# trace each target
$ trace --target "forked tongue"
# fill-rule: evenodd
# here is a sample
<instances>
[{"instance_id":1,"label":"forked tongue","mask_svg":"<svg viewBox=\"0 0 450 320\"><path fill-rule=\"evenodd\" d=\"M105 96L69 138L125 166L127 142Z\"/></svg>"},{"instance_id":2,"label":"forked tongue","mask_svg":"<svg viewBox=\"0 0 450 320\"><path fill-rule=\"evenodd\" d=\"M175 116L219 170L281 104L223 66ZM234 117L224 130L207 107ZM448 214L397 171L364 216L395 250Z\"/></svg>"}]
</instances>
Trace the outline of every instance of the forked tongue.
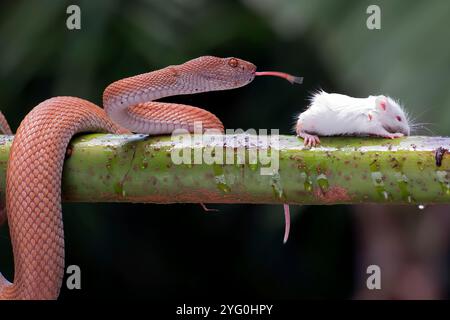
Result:
<instances>
[{"instance_id":1,"label":"forked tongue","mask_svg":"<svg viewBox=\"0 0 450 320\"><path fill-rule=\"evenodd\" d=\"M303 77L299 77L288 74L283 72L271 71L263 71L259 72L255 72L255 76L273 76L282 78L287 80L292 84L296 83L298 84L302 84L303 81Z\"/></svg>"}]
</instances>

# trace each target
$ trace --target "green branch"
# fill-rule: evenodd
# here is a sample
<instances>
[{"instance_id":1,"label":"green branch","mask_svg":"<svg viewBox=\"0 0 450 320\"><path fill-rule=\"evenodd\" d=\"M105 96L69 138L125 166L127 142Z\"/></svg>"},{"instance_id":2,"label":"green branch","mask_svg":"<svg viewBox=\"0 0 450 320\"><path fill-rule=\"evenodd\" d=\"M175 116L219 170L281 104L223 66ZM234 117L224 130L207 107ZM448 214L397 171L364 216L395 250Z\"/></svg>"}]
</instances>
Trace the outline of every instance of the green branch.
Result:
<instances>
[{"instance_id":1,"label":"green branch","mask_svg":"<svg viewBox=\"0 0 450 320\"><path fill-rule=\"evenodd\" d=\"M202 141L200 136L178 136L178 141L172 141L170 137L149 137L141 135L115 135L91 134L77 137L72 141L63 172L63 198L68 201L93 202L204 203L271 203L318 204L359 203L365 202L407 204L450 203L450 155L444 153L441 166L436 165L436 149L441 148L450 149L450 138L432 137L411 137L393 140L345 137L323 138L321 147L310 149L304 148L302 140L292 136L280 136L278 145L274 140L268 149L262 141L253 141L251 136L245 134L210 137L208 141ZM0 190L5 191L5 176L7 160L13 137L0 136ZM174 156L184 157L186 164L174 164ZM207 164L211 159L229 164ZM185 139L198 139L192 147ZM278 173L275 163L279 159ZM261 174L265 170L273 174ZM201 164L192 164L194 160Z\"/></svg>"}]
</instances>

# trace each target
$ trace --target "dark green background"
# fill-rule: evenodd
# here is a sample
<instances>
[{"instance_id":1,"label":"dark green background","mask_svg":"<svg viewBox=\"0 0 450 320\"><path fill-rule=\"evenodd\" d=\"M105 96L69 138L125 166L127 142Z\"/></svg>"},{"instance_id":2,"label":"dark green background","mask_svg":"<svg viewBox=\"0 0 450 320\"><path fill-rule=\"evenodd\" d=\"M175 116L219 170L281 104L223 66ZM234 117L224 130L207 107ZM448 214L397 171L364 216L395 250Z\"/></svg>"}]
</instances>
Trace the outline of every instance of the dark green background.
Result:
<instances>
[{"instance_id":1,"label":"dark green background","mask_svg":"<svg viewBox=\"0 0 450 320\"><path fill-rule=\"evenodd\" d=\"M400 99L418 122L433 123L427 127L436 135L450 135L450 93L448 89L450 64L449 18L450 5L449 1L280 1L274 0L210 1L202 0L126 1L2 1L0 5L0 107L14 130L26 114L38 103L52 96L71 95L87 99L100 105L103 88L117 79L180 63L201 55L236 56L254 63L261 69L274 69L304 76L303 86L293 86L277 78L259 78L246 87L235 90L172 98L170 100L203 107L215 113L227 128L279 128L282 134L291 134L296 115L306 107L310 93L319 88L361 97L373 94L385 94ZM63 204L66 242L66 264L76 264L81 267L83 279L81 292L62 290L61 298L126 298L188 299L201 298L214 300L244 297L261 298L351 298L357 284L356 272L359 268L356 252L355 225L350 206L292 207L293 225L288 245L282 245L284 223L281 206L255 205L209 205L219 209L219 213L205 213L199 205L81 204ZM9 235L3 226L0 235L0 269L11 280L12 264ZM371 31L366 28L366 7L371 4L380 4L382 11L382 30ZM66 9L69 4L79 4L82 15L82 30L70 32L66 27Z\"/></svg>"}]
</instances>

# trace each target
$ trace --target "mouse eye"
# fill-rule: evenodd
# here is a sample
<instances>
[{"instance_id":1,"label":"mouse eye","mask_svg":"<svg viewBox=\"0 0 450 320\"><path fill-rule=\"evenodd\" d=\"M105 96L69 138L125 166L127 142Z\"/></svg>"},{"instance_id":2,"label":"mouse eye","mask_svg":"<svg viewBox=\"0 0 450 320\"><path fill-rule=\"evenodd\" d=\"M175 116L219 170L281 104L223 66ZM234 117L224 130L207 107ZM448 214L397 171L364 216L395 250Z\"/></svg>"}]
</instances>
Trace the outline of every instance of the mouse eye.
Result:
<instances>
[{"instance_id":1,"label":"mouse eye","mask_svg":"<svg viewBox=\"0 0 450 320\"><path fill-rule=\"evenodd\" d=\"M400 116L396 116L396 118L400 123L402 120Z\"/></svg>"},{"instance_id":2,"label":"mouse eye","mask_svg":"<svg viewBox=\"0 0 450 320\"><path fill-rule=\"evenodd\" d=\"M229 58L228 64L232 67L234 68L238 66L238 62L237 59L233 58L231 58L230 60Z\"/></svg>"}]
</instances>

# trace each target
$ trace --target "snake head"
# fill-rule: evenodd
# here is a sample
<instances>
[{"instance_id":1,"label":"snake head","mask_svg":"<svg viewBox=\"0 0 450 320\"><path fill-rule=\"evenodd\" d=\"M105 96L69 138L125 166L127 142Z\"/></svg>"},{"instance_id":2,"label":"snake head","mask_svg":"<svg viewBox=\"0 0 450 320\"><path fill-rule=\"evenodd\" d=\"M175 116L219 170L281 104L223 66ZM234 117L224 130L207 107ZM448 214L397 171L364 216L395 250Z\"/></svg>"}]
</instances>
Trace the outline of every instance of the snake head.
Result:
<instances>
[{"instance_id":1,"label":"snake head","mask_svg":"<svg viewBox=\"0 0 450 320\"><path fill-rule=\"evenodd\" d=\"M203 56L198 58L191 60L180 66L183 69L185 76L190 83L195 83L196 88L195 92L200 92L216 90L226 90L244 86L252 81L255 77L256 65L241 59L232 57L222 58L211 56Z\"/></svg>"}]
</instances>

